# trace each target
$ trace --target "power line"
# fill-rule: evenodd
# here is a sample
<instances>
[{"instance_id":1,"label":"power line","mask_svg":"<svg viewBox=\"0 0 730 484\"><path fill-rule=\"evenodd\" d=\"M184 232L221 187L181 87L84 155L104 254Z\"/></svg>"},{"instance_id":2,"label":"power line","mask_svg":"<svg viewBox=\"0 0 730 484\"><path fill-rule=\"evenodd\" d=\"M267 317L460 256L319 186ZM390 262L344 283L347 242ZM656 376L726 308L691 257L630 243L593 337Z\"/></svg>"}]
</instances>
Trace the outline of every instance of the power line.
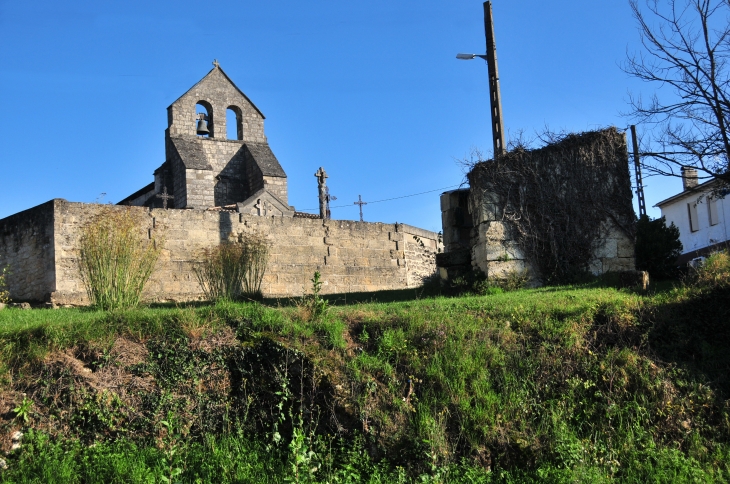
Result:
<instances>
[{"instance_id":1,"label":"power line","mask_svg":"<svg viewBox=\"0 0 730 484\"><path fill-rule=\"evenodd\" d=\"M379 200L370 202L367 202L367 204L371 204L378 203L400 199L431 193L456 187L462 186L459 184L446 187L436 189L408 195ZM351 207L351 205L343 205L339 206L334 206L329 208L338 208ZM299 209L307 212L307 210L311 211L318 210L318 208L309 208L305 209Z\"/></svg>"}]
</instances>

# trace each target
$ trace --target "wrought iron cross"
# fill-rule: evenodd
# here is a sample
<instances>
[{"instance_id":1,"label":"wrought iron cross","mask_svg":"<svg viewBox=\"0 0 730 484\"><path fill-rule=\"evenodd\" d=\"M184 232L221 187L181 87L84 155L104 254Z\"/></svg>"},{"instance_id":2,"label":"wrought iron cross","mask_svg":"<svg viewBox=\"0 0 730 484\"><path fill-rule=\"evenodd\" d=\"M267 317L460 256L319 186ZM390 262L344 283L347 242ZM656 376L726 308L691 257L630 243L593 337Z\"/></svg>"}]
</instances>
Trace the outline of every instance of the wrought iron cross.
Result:
<instances>
[{"instance_id":1,"label":"wrought iron cross","mask_svg":"<svg viewBox=\"0 0 730 484\"><path fill-rule=\"evenodd\" d=\"M329 191L329 187L325 186L325 190L326 212L326 218L331 220L330 201L334 201L337 200L337 196L331 195Z\"/></svg>"},{"instance_id":2,"label":"wrought iron cross","mask_svg":"<svg viewBox=\"0 0 730 484\"><path fill-rule=\"evenodd\" d=\"M174 196L167 193L167 189L165 185L163 188L163 192L161 193L156 194L156 198L161 198L163 201L163 208L167 210L168 200L174 199Z\"/></svg>"},{"instance_id":3,"label":"wrought iron cross","mask_svg":"<svg viewBox=\"0 0 730 484\"><path fill-rule=\"evenodd\" d=\"M361 195L358 195L358 201L356 202L354 202L354 204L359 205L360 215L360 221L363 222L363 214L362 207L367 204L367 202L363 202L361 198Z\"/></svg>"}]
</instances>

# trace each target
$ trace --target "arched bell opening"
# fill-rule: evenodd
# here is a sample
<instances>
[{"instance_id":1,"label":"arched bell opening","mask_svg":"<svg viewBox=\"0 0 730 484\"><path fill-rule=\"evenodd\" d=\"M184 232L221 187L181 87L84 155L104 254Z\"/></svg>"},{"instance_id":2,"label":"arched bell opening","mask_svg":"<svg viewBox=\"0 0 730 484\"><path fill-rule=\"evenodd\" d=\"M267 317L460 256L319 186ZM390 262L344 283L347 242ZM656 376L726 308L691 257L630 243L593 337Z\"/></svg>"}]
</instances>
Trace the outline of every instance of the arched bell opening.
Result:
<instances>
[{"instance_id":1,"label":"arched bell opening","mask_svg":"<svg viewBox=\"0 0 730 484\"><path fill-rule=\"evenodd\" d=\"M214 137L213 120L213 112L212 107L207 101L199 101L196 104L195 126L196 134L201 137Z\"/></svg>"},{"instance_id":2,"label":"arched bell opening","mask_svg":"<svg viewBox=\"0 0 730 484\"><path fill-rule=\"evenodd\" d=\"M226 112L227 134L227 139L238 140L243 140L242 112L240 108L232 105L227 108Z\"/></svg>"}]
</instances>

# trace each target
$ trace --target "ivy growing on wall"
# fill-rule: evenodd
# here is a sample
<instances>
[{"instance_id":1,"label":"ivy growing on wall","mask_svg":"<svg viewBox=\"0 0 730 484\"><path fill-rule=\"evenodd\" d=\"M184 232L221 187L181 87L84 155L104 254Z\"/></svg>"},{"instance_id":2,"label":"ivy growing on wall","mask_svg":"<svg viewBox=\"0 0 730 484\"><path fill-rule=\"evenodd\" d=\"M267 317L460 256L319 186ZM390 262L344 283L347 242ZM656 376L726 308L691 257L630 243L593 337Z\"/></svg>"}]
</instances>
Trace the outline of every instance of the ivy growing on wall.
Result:
<instances>
[{"instance_id":1,"label":"ivy growing on wall","mask_svg":"<svg viewBox=\"0 0 730 484\"><path fill-rule=\"evenodd\" d=\"M467 175L472 189L472 204L482 204L481 210L488 212L492 220L504 222L507 231L506 238L514 241L543 282L551 284L572 282L587 272L596 250L610 230L621 230L633 239L635 232L635 224L625 135L614 127L597 131L560 136L541 149L528 149L520 146L495 159L476 163Z\"/></svg>"}]
</instances>

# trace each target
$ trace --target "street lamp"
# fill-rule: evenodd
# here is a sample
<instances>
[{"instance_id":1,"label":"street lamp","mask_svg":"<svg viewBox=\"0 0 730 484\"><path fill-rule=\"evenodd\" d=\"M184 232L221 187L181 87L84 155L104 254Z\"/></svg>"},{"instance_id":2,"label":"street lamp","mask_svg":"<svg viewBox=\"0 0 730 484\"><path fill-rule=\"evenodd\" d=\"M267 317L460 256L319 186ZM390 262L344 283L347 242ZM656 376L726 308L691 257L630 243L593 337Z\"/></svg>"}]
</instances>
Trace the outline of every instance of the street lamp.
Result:
<instances>
[{"instance_id":1,"label":"street lamp","mask_svg":"<svg viewBox=\"0 0 730 484\"><path fill-rule=\"evenodd\" d=\"M460 53L456 55L456 58L462 60L471 60L477 57L487 60L487 55L471 54L464 53Z\"/></svg>"},{"instance_id":2,"label":"street lamp","mask_svg":"<svg viewBox=\"0 0 730 484\"><path fill-rule=\"evenodd\" d=\"M494 28L492 14L491 1L488 0L483 3L484 11L486 45L486 55L466 53L461 53L457 54L456 58L462 60L471 60L477 57L483 59L487 62L489 77L490 111L492 122L492 134L495 158L505 153L505 143L503 129L501 99L499 84L496 49L494 34Z\"/></svg>"}]
</instances>

